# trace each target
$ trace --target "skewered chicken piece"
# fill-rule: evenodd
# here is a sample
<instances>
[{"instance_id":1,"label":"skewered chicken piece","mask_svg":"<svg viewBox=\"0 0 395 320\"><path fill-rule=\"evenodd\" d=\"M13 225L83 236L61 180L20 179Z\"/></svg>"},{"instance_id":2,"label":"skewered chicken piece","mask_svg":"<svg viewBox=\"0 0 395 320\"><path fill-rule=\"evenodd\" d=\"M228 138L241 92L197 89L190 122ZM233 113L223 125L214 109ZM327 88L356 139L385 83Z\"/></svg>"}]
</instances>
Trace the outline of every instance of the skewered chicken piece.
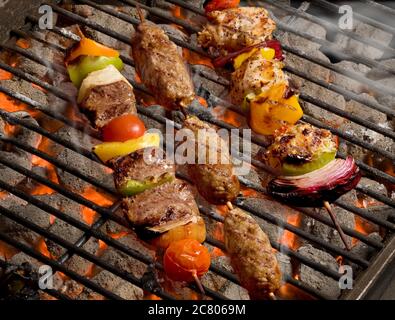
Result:
<instances>
[{"instance_id":1,"label":"skewered chicken piece","mask_svg":"<svg viewBox=\"0 0 395 320\"><path fill-rule=\"evenodd\" d=\"M227 9L220 11L213 11L207 14L208 23L198 35L198 43L204 48L214 48L220 50L222 55L239 50L245 47L251 46L272 38L272 33L275 28L275 22L269 16L268 11L263 8L253 7L240 7Z\"/></svg>"},{"instance_id":2,"label":"skewered chicken piece","mask_svg":"<svg viewBox=\"0 0 395 320\"><path fill-rule=\"evenodd\" d=\"M251 299L271 299L271 296L280 288L281 282L281 274L279 266L268 237L253 218L238 208L229 211L224 222L224 240L227 251L231 258L232 265L242 284L248 291Z\"/></svg>"},{"instance_id":3,"label":"skewered chicken piece","mask_svg":"<svg viewBox=\"0 0 395 320\"><path fill-rule=\"evenodd\" d=\"M275 140L269 147L265 154L265 161L272 167L278 170L285 175L300 175L318 169L333 160L334 160L337 152L337 138L332 135L330 131L314 127L306 123L299 123L295 125L286 127L286 129L278 132L275 136Z\"/></svg>"},{"instance_id":4,"label":"skewered chicken piece","mask_svg":"<svg viewBox=\"0 0 395 320\"><path fill-rule=\"evenodd\" d=\"M235 199L239 193L240 189L238 178L234 175L232 162L227 144L215 131L211 126L196 117L187 117L183 124L183 127L192 130L195 136L195 150L206 150L205 155L204 164L199 164L199 152L196 153L195 164L188 164L188 171L190 176L197 188L200 194L209 202L213 204L224 204ZM213 158L217 161L210 163L210 155L217 155Z\"/></svg>"},{"instance_id":5,"label":"skewered chicken piece","mask_svg":"<svg viewBox=\"0 0 395 320\"><path fill-rule=\"evenodd\" d=\"M187 107L194 99L195 95L193 83L185 63L177 50L177 46L172 42L162 29L154 24L144 20L142 14L140 14L141 22L132 38L132 53L138 74L145 85L155 96L159 104L169 108Z\"/></svg>"},{"instance_id":6,"label":"skewered chicken piece","mask_svg":"<svg viewBox=\"0 0 395 320\"><path fill-rule=\"evenodd\" d=\"M97 128L102 128L113 119L120 116L128 114L136 114L135 97L133 92L133 88L123 75L112 65L110 65L104 69L90 73L83 81L78 96L78 102L81 108L88 116Z\"/></svg>"},{"instance_id":7,"label":"skewered chicken piece","mask_svg":"<svg viewBox=\"0 0 395 320\"><path fill-rule=\"evenodd\" d=\"M250 101L254 98L251 94L255 96L270 89L274 85L281 85L288 86L288 79L282 69L284 65L283 62L273 59L268 59L262 54L260 50L256 49L255 53L247 59L232 73L230 89L231 98L233 103L240 105L249 94Z\"/></svg>"}]
</instances>

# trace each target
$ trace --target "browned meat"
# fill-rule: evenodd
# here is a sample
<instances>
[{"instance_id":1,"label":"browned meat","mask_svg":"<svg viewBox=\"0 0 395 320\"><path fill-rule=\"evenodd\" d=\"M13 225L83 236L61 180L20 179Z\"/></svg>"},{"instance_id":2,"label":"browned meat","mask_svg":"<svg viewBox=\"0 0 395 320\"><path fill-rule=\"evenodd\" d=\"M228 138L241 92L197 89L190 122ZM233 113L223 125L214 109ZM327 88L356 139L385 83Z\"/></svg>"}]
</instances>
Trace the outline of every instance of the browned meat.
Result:
<instances>
[{"instance_id":1,"label":"browned meat","mask_svg":"<svg viewBox=\"0 0 395 320\"><path fill-rule=\"evenodd\" d=\"M206 149L206 157L204 165L199 159L199 152L196 152L195 164L188 164L188 172L199 192L206 200L213 204L224 204L235 199L239 193L240 189L239 182L233 171L233 165L231 161L228 147L226 143L215 131L212 127L195 117L189 117L184 122L184 127L193 131L195 135L195 145L197 151ZM215 153L216 157L212 158ZM213 141L218 142L213 144ZM203 131L198 129L204 129Z\"/></svg>"},{"instance_id":2,"label":"browned meat","mask_svg":"<svg viewBox=\"0 0 395 320\"><path fill-rule=\"evenodd\" d=\"M264 8L252 7L240 7L238 8L232 8L219 11L212 11L207 16L209 22L198 35L198 41L201 46L205 48L212 48L219 49L222 54L237 51L243 48L257 44L272 38L272 33L275 28L275 24L273 20L269 18L269 14Z\"/></svg>"},{"instance_id":3,"label":"browned meat","mask_svg":"<svg viewBox=\"0 0 395 320\"><path fill-rule=\"evenodd\" d=\"M162 233L180 225L184 225L196 219L200 214L189 185L184 181L176 179L175 181L167 183L153 189L147 190L133 197L125 197L122 202L122 206L125 213L133 225L148 228L153 231Z\"/></svg>"},{"instance_id":4,"label":"browned meat","mask_svg":"<svg viewBox=\"0 0 395 320\"><path fill-rule=\"evenodd\" d=\"M132 53L138 74L147 88L152 92L157 100L157 103L166 107L171 108L187 107L193 101L195 94L193 84L185 63L179 54L176 46L169 38L161 28L149 22L142 22L138 27L132 38Z\"/></svg>"},{"instance_id":5,"label":"browned meat","mask_svg":"<svg viewBox=\"0 0 395 320\"><path fill-rule=\"evenodd\" d=\"M132 89L122 81L111 84L94 87L89 92L81 104L82 110L86 112L88 116L97 128L101 128L113 119L122 115L129 114L135 114L136 112L134 95Z\"/></svg>"},{"instance_id":6,"label":"browned meat","mask_svg":"<svg viewBox=\"0 0 395 320\"><path fill-rule=\"evenodd\" d=\"M281 282L281 274L278 263L274 254L267 235L261 229L257 222L250 216L241 210L237 208L230 211L226 217L224 223L224 240L227 251L231 258L232 265L239 278L241 283L248 291L251 299L268 299L270 293L274 293L280 288Z\"/></svg>"},{"instance_id":7,"label":"browned meat","mask_svg":"<svg viewBox=\"0 0 395 320\"><path fill-rule=\"evenodd\" d=\"M288 80L282 69L283 67L283 63L277 60L266 60L258 50L255 54L253 54L250 58L243 62L241 66L232 73L230 89L231 98L233 103L238 105L242 103L245 97L249 94L253 94L257 95L269 89L274 85L283 85L288 86Z\"/></svg>"},{"instance_id":8,"label":"browned meat","mask_svg":"<svg viewBox=\"0 0 395 320\"><path fill-rule=\"evenodd\" d=\"M152 177L156 178L166 173L170 173L175 175L175 166L169 161L160 157L160 148L147 148L145 149L141 149L125 156L110 161L109 164L114 170L114 181L117 188L123 185L126 181L131 179L141 181L147 180Z\"/></svg>"}]
</instances>

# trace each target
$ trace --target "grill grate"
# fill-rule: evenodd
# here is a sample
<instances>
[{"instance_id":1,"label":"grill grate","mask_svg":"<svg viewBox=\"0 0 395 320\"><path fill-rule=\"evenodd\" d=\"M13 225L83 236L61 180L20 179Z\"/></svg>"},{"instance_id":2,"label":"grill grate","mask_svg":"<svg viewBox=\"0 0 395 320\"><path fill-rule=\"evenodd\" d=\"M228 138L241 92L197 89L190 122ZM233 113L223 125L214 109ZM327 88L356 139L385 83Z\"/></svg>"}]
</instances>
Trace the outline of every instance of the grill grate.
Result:
<instances>
[{"instance_id":1,"label":"grill grate","mask_svg":"<svg viewBox=\"0 0 395 320\"><path fill-rule=\"evenodd\" d=\"M21 217L0 205L1 214L64 247L67 251L57 260L52 260L5 234L0 233L0 239L68 276L74 280L110 299L119 299L120 297L83 276L65 267L64 263L76 254L127 281L140 287L144 287L141 279L115 267L83 249L82 246L92 237L99 239L108 245L146 264L161 268L162 266L147 256L126 246L98 230L109 220L128 227L127 221L115 214L119 205L119 201L109 208L102 207L74 192L8 160L0 158L0 163L78 203L99 213L100 217L91 227L57 209L5 182L0 180L0 189L5 190L85 232L74 244ZM393 239L386 244L368 237L350 228L343 227L345 234L358 239L378 252L384 248L383 252L378 253L374 261L369 261L309 233L265 211L256 209L239 198L234 204L271 224L282 228L335 255L339 255L365 269L364 274L371 274L373 265L383 257L384 251L394 250L395 244ZM110 189L102 182L64 164L50 155L33 147L24 144L15 139L1 136L0 140L39 157L104 191L113 194L114 190ZM1 109L0 114L8 123L22 126L43 136L94 161L99 162L91 151L46 130L41 127L22 120ZM370 86L375 92L395 95L392 89L378 84L356 72L344 69L310 56L294 48L284 46L284 50L309 61ZM278 29L296 34L324 46L337 58L350 60L393 73L395 70L374 60L333 49L333 43L313 37L305 33L294 30L277 20ZM338 85L329 84L288 66L287 71L342 95L347 99L352 99L389 116L395 116L395 111L379 103L369 101ZM84 124L73 121L26 96L8 89L0 85L0 92L22 102L43 113L91 136L96 138L96 132L86 130ZM302 100L361 125L390 138L395 139L394 132L357 116L351 115L310 95L301 94ZM347 141L395 161L395 155L363 140L356 136L329 126L305 114L303 120L316 126L327 129ZM127 37L56 5L51 5L54 11L74 22L91 28L127 44L129 40ZM272 247L335 280L341 278L339 273L277 242L272 241ZM0 67L18 77L41 87L59 98L69 101L69 97L56 87L19 69L0 62ZM395 224L376 216L367 210L359 208L343 201L337 200L336 205L391 232L395 231ZM53 63L26 50L13 45L1 45L1 48L23 56L56 72L66 74L64 67ZM189 32L197 32L197 28L154 7L142 5L151 15L183 27ZM74 3L88 5L117 18L136 25L139 21L118 11L89 0L79 0ZM364 163L357 163L368 176L395 184L395 177ZM285 281L319 299L331 299L323 293L286 274ZM395 209L395 200L367 188L358 186L358 191ZM178 129L178 124L142 106L138 106L138 112L163 124L167 123ZM304 18L328 27L326 22L303 11L280 5L283 10L296 16ZM209 92L204 88L199 88L206 94L209 105L222 105L239 112L239 108L230 104ZM56 50L64 52L66 48L52 45L29 31L12 31L16 35L36 39ZM301 213L323 223L328 226L333 227L331 220L308 209L296 209ZM345 35L377 47L392 54L395 50L347 31ZM230 129L237 128L210 115L197 113L202 119L218 126ZM206 52L192 44L175 38L171 38L177 45L208 57ZM239 282L234 275L223 268L212 265L210 270L235 283ZM201 10L183 1L171 0L169 2L196 13L202 14ZM219 222L223 222L223 217L200 205L199 210L208 217ZM221 85L227 85L227 80L221 78L215 79L192 66L192 71ZM265 189L242 177L240 183L265 195ZM52 32L74 40L80 38L56 26ZM207 296L216 299L226 299L222 294L205 287ZM222 243L209 236L206 243L224 250ZM150 94L147 90L133 79L128 79L136 90ZM164 299L174 299L169 293L156 289L153 293ZM265 165L255 160L252 164L262 170L270 170ZM317 1L320 5L334 9L336 6L324 1ZM123 0L118 3L135 6L138 1ZM130 58L122 56L123 61L128 65L133 66L133 62ZM373 20L383 31L392 28ZM37 18L29 15L28 19L33 26L37 24ZM266 146L254 136L252 141L259 146ZM48 293L64 299L69 297L49 291ZM358 16L362 21L373 22L368 17ZM264 1L277 7L276 1ZM0 267L6 263L0 259Z\"/></svg>"}]
</instances>

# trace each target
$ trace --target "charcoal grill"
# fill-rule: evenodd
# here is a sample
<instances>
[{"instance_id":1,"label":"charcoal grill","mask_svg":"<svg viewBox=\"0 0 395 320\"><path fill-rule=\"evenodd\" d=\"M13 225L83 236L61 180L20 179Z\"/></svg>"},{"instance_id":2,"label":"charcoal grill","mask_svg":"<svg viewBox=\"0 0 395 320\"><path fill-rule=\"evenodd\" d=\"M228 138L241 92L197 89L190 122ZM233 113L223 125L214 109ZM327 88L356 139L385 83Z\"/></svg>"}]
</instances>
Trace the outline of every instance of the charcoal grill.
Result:
<instances>
[{"instance_id":1,"label":"charcoal grill","mask_svg":"<svg viewBox=\"0 0 395 320\"><path fill-rule=\"evenodd\" d=\"M67 262L75 256L79 256L99 267L134 285L165 299L175 299L174 293L152 286L147 286L146 275L138 277L86 250L85 245L94 238L150 267L161 269L161 264L145 253L129 246L103 232L102 227L110 221L129 228L127 221L116 213L120 204L116 201L109 207L99 205L80 194L52 181L36 172L1 156L0 164L15 171L34 182L48 187L57 193L97 213L99 218L90 226L64 211L26 192L20 185L15 186L0 178L0 188L81 231L82 235L73 242L22 216L0 204L1 215L59 245L65 249L57 259L48 258L35 248L24 243L4 232L0 232L0 240L57 271L108 299L122 299L120 295L68 267ZM359 193L381 203L388 214L384 217L367 208L360 208L346 199L336 200L335 205L353 216L362 218L379 227L385 236L384 240L370 237L348 226L342 226L345 234L363 243L372 253L368 258L358 255L307 231L274 214L263 207L257 208L249 203L245 197L238 198L235 204L261 220L262 224L281 228L319 249L336 257L340 257L354 268L355 283L352 290L344 290L340 296L331 296L292 274L284 274L285 282L314 298L321 299L362 299L368 296L375 283L385 275L395 253L395 239L394 235L395 199L374 189L359 185L356 189ZM394 75L395 69L379 60L356 53L339 50L332 41L314 36L307 32L301 32L292 27L292 20L302 18L321 26L335 34L339 34L382 51L389 57L394 57L395 51L392 47L350 31L340 29L331 21L308 12L309 2L304 2L297 8L269 0L255 2L274 11L277 22L279 36L287 32L319 44L322 50L333 59L351 61ZM394 97L393 88L381 84L356 71L319 58L294 46L283 43L285 51L311 63L351 79L367 87L374 93ZM341 85L323 80L310 73L289 65L285 68L289 73L342 96L347 100L353 100L390 118L395 118L395 108L354 92ZM61 161L57 157L4 134L0 138L1 142L42 159L62 170L109 194L114 195L114 190L101 180ZM99 162L92 152L79 144L5 110L0 107L0 115L7 123L22 127L80 155L92 162ZM97 138L95 131L87 128L85 124L62 114L30 96L4 86L0 83L0 92L27 105L30 109L75 129L90 137ZM366 119L361 115L348 112L311 94L303 92L301 99L317 108L364 127L393 141L395 134L393 130ZM315 126L327 129L348 143L369 151L376 157L386 158L391 164L395 161L395 154L357 135L328 124L313 115L305 114L303 120ZM164 1L144 1L121 0L110 3L133 7L139 4L153 21L179 25L191 34L200 31L198 27L163 10ZM294 262L337 282L342 275L326 264L289 247L276 240L271 240L272 246ZM106 35L128 45L129 37L74 12L68 7L62 7L58 1L48 2L58 16ZM203 85L197 88L199 95L205 98L209 108L195 107L191 110L203 120L227 129L238 128L214 116L209 107L220 105L236 112L240 112L238 108L217 95ZM67 102L73 101L69 94L49 81L45 81L19 67L0 62L0 68L25 81L40 87L48 93ZM36 40L52 50L65 53L66 48L39 35L43 32L37 29L38 19L37 14L26 14L26 26L11 29L11 36ZM54 73L64 74L66 69L62 65L12 43L3 42L1 49L44 66ZM73 4L82 4L125 22L135 25L140 21L130 15L97 1L77 0ZM359 166L367 177L390 185L395 183L395 177L368 162L358 161ZM161 124L167 124L179 128L178 123L151 108L139 104L138 113ZM364 10L364 14L356 14L354 18L394 35L395 27L370 16ZM223 87L228 85L228 80L195 66L191 66L193 73ZM192 1L168 0L167 5L176 5L187 12L203 16L203 10ZM311 209L300 208L300 214L334 229L331 220ZM213 264L210 269L212 273L238 285L237 276L219 264ZM171 35L172 40L179 46L205 57L211 57L193 43ZM373 1L363 1L365 7L392 17L395 13L394 9ZM242 176L239 181L246 187L265 196L266 192L262 185ZM79 41L78 36L56 25L50 32L65 39ZM201 204L200 211L208 219L222 223L223 216ZM207 297L215 299L226 299L227 295L204 285ZM316 6L331 11L338 11L338 5L322 0L314 2ZM71 299L66 293L53 289L41 289L57 299ZM223 244L210 234L206 241L208 245L224 250ZM127 78L138 92L150 94L145 88L133 78ZM256 159L251 162L256 169L264 172L270 169ZM10 266L10 262L0 258L0 269L6 270ZM253 136L253 142L256 146L265 147L265 141ZM122 58L126 65L133 66L132 58L123 54ZM278 13L288 16L286 20L278 18ZM191 290L197 290L196 286L190 285ZM340 153L340 157L345 157L346 153Z\"/></svg>"}]
</instances>

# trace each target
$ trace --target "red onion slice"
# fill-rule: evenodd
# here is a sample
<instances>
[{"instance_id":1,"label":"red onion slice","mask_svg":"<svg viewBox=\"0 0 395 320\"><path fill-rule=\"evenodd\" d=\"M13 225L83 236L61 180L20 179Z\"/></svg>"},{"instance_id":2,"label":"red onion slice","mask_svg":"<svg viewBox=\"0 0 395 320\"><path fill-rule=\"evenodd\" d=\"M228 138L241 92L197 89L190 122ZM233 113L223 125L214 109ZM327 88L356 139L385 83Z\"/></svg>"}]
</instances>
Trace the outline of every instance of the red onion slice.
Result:
<instances>
[{"instance_id":1,"label":"red onion slice","mask_svg":"<svg viewBox=\"0 0 395 320\"><path fill-rule=\"evenodd\" d=\"M300 176L285 176L274 179L270 182L267 188L270 195L279 200L292 205L308 207L313 206L322 206L324 201L332 202L345 193L351 190L357 185L361 178L361 174L359 169L352 157L347 157L347 160L339 159L335 159L322 168Z\"/></svg>"}]
</instances>

